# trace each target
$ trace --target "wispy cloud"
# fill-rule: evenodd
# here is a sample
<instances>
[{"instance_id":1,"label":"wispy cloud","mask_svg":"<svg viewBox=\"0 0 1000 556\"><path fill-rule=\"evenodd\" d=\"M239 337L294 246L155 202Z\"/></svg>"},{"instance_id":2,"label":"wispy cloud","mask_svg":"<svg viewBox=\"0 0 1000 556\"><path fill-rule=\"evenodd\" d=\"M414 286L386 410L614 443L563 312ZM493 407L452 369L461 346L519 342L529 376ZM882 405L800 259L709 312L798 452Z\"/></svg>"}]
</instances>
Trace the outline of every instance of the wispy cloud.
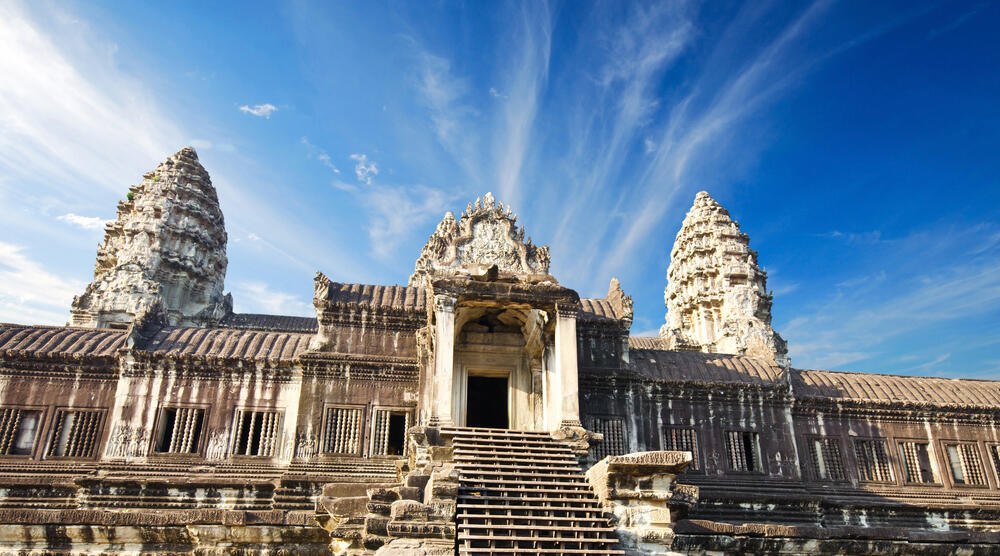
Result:
<instances>
[{"instance_id":1,"label":"wispy cloud","mask_svg":"<svg viewBox=\"0 0 1000 556\"><path fill-rule=\"evenodd\" d=\"M183 144L184 136L150 99L150 93L138 78L121 73L117 60L117 46L92 32L87 23L48 4L44 15L32 13L42 6L14 1L0 3L0 105L0 173L18 185L38 184L40 190L53 189L64 197L70 194L92 196L95 190L119 191L135 176Z\"/></svg>"},{"instance_id":2,"label":"wispy cloud","mask_svg":"<svg viewBox=\"0 0 1000 556\"><path fill-rule=\"evenodd\" d=\"M270 118L271 114L278 110L278 108L272 104L268 103L264 104L258 104L253 106L245 105L239 106L239 111L250 114L254 116L261 117L268 119Z\"/></svg>"},{"instance_id":3,"label":"wispy cloud","mask_svg":"<svg viewBox=\"0 0 1000 556\"><path fill-rule=\"evenodd\" d=\"M548 82L551 53L552 22L547 5L538 3L521 3L519 13L514 14L515 21L510 39L514 49L510 58L511 66L506 70L509 77L503 81L508 84L509 98L503 105L500 139L494 143L494 156L498 197L513 206L519 206L522 170L527 155L532 146L533 129L543 94Z\"/></svg>"},{"instance_id":4,"label":"wispy cloud","mask_svg":"<svg viewBox=\"0 0 1000 556\"><path fill-rule=\"evenodd\" d=\"M28 323L62 325L68 321L70 305L73 297L83 292L84 285L58 276L48 271L40 264L28 256L24 247L0 241L0 322Z\"/></svg>"},{"instance_id":5,"label":"wispy cloud","mask_svg":"<svg viewBox=\"0 0 1000 556\"><path fill-rule=\"evenodd\" d=\"M379 258L386 258L392 255L401 240L412 237L418 227L441 217L453 199L440 190L423 186L395 187L373 186L363 193L363 202L370 213L369 233L373 251Z\"/></svg>"},{"instance_id":6,"label":"wispy cloud","mask_svg":"<svg viewBox=\"0 0 1000 556\"><path fill-rule=\"evenodd\" d=\"M341 172L332 161L328 153L324 150L312 144L307 137L303 136L300 141L306 148L310 157L314 158L320 162L335 174L340 174Z\"/></svg>"},{"instance_id":7,"label":"wispy cloud","mask_svg":"<svg viewBox=\"0 0 1000 556\"><path fill-rule=\"evenodd\" d=\"M876 356L887 350L886 344L893 338L923 330L930 336L935 336L933 329L946 323L986 315L1000 307L1000 256L995 245L990 245L992 230L981 225L962 228L947 227L924 230L894 240L879 251L876 258L885 268L841 281L833 292L810 312L794 318L779 331L788 339L794 365L815 368L834 367ZM944 360L924 366L909 367L909 371L927 371ZM855 354L856 358L843 358L845 350ZM891 372L899 369L869 369ZM928 260L936 261L934 265L925 265Z\"/></svg>"},{"instance_id":8,"label":"wispy cloud","mask_svg":"<svg viewBox=\"0 0 1000 556\"><path fill-rule=\"evenodd\" d=\"M68 213L57 217L58 220L63 221L84 229L97 230L103 229L106 222L106 220L99 217L90 217L77 215L72 213Z\"/></svg>"},{"instance_id":9,"label":"wispy cloud","mask_svg":"<svg viewBox=\"0 0 1000 556\"><path fill-rule=\"evenodd\" d=\"M378 175L379 171L375 161L369 160L366 154L351 154L350 159L355 161L355 174L359 182L367 185L371 184L374 177Z\"/></svg>"},{"instance_id":10,"label":"wispy cloud","mask_svg":"<svg viewBox=\"0 0 1000 556\"><path fill-rule=\"evenodd\" d=\"M255 281L238 282L235 287L234 304L237 311L244 312L304 316L315 316L315 311L311 304L299 296L275 290L267 283Z\"/></svg>"}]
</instances>

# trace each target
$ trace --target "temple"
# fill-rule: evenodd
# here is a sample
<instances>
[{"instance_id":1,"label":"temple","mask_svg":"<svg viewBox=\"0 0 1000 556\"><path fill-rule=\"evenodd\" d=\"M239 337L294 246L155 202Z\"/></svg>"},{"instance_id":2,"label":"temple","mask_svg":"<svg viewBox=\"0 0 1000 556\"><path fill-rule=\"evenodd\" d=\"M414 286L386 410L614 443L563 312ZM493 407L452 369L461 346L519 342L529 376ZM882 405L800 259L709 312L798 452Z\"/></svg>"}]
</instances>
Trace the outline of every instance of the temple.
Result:
<instances>
[{"instance_id":1,"label":"temple","mask_svg":"<svg viewBox=\"0 0 1000 556\"><path fill-rule=\"evenodd\" d=\"M795 369L785 342L771 326L772 296L747 234L707 192L698 193L670 251L665 294L666 321L657 337L632 337L633 301L612 276L605 298L584 299L550 273L550 250L534 244L512 210L488 193L442 219L417 257L407 286L339 283L318 271L314 283L315 318L237 313L224 289L227 238L218 196L194 149L184 148L130 189L98 250L94 279L72 303L67 327L0 324L0 553L421 555L468 554L911 554L998 553L1000 546L1000 382Z\"/></svg>"}]
</instances>

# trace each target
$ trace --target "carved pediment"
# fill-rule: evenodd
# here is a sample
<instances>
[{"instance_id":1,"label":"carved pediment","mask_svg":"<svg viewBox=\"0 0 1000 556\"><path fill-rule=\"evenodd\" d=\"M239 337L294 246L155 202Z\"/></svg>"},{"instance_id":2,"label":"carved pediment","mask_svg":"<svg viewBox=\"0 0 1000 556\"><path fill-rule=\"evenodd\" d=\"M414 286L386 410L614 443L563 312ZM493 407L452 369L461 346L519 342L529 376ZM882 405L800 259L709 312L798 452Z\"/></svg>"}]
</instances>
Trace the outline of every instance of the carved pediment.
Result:
<instances>
[{"instance_id":1,"label":"carved pediment","mask_svg":"<svg viewBox=\"0 0 1000 556\"><path fill-rule=\"evenodd\" d=\"M510 208L496 202L492 194L488 193L469 205L458 221L450 211L446 215L423 248L409 282L411 286L421 285L425 276L481 275L494 266L504 275L515 275L522 278L542 277L555 281L548 274L550 259L548 246L534 246L530 238L526 238L523 226L519 228L516 223L517 216L513 214Z\"/></svg>"}]
</instances>

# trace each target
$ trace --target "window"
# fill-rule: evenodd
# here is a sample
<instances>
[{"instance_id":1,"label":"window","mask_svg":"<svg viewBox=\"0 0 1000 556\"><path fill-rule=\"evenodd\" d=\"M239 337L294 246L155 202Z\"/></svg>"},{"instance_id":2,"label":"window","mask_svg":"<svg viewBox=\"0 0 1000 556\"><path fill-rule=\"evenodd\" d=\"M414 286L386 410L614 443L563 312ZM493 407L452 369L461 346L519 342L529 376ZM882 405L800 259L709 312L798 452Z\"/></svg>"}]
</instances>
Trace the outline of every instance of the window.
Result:
<instances>
[{"instance_id":1,"label":"window","mask_svg":"<svg viewBox=\"0 0 1000 556\"><path fill-rule=\"evenodd\" d=\"M901 463L905 481L911 483L932 483L936 482L931 466L928 444L923 442L906 441L899 443L899 450Z\"/></svg>"},{"instance_id":2,"label":"window","mask_svg":"<svg viewBox=\"0 0 1000 556\"><path fill-rule=\"evenodd\" d=\"M999 475L1000 473L1000 445L990 445L988 450L992 458L993 463L996 470Z\"/></svg>"},{"instance_id":3,"label":"window","mask_svg":"<svg viewBox=\"0 0 1000 556\"><path fill-rule=\"evenodd\" d=\"M373 431L371 441L371 455L405 455L406 439L406 431L409 427L410 416L408 411L377 408L374 410Z\"/></svg>"},{"instance_id":4,"label":"window","mask_svg":"<svg viewBox=\"0 0 1000 556\"><path fill-rule=\"evenodd\" d=\"M603 441L593 445L591 449L592 456L595 461L599 461L610 455L620 455L627 452L626 430L624 419L615 417L593 417L591 420L591 425L590 429L595 432L603 434Z\"/></svg>"},{"instance_id":5,"label":"window","mask_svg":"<svg viewBox=\"0 0 1000 556\"><path fill-rule=\"evenodd\" d=\"M988 486L978 446L970 443L954 443L945 445L946 454L951 471L954 484L958 485L981 486Z\"/></svg>"},{"instance_id":6,"label":"window","mask_svg":"<svg viewBox=\"0 0 1000 556\"><path fill-rule=\"evenodd\" d=\"M668 428L663 430L661 444L664 450L684 451L688 451L692 453L693 459L690 469L695 470L699 469L697 435L695 430L691 428Z\"/></svg>"},{"instance_id":7,"label":"window","mask_svg":"<svg viewBox=\"0 0 1000 556\"><path fill-rule=\"evenodd\" d=\"M267 411L237 410L236 415L233 446L233 455L270 457L275 455L280 423L280 415L278 411Z\"/></svg>"},{"instance_id":8,"label":"window","mask_svg":"<svg viewBox=\"0 0 1000 556\"><path fill-rule=\"evenodd\" d=\"M808 446L814 474L817 479L822 480L840 481L845 480L845 474L841 452L839 438L814 438L809 441Z\"/></svg>"},{"instance_id":9,"label":"window","mask_svg":"<svg viewBox=\"0 0 1000 556\"><path fill-rule=\"evenodd\" d=\"M885 441L876 439L855 439L854 443L859 473L859 480L866 481L889 482L894 480L888 457Z\"/></svg>"},{"instance_id":10,"label":"window","mask_svg":"<svg viewBox=\"0 0 1000 556\"><path fill-rule=\"evenodd\" d=\"M730 470L745 472L763 472L762 459L760 454L758 433L749 431L727 431L727 447Z\"/></svg>"},{"instance_id":11,"label":"window","mask_svg":"<svg viewBox=\"0 0 1000 556\"><path fill-rule=\"evenodd\" d=\"M58 457L91 458L95 457L99 436L103 411L94 409L81 410L77 409L58 409L55 416L54 425L50 442L46 455L48 457Z\"/></svg>"},{"instance_id":12,"label":"window","mask_svg":"<svg viewBox=\"0 0 1000 556\"><path fill-rule=\"evenodd\" d=\"M329 407L326 411L323 448L323 453L346 454L359 454L361 446L363 408L357 407L353 408L347 407Z\"/></svg>"},{"instance_id":13,"label":"window","mask_svg":"<svg viewBox=\"0 0 1000 556\"><path fill-rule=\"evenodd\" d=\"M201 408L163 408L161 412L156 433L155 451L161 453L186 454L197 454L200 447L200 441L206 410Z\"/></svg>"},{"instance_id":14,"label":"window","mask_svg":"<svg viewBox=\"0 0 1000 556\"><path fill-rule=\"evenodd\" d=\"M40 410L36 410L13 408L0 408L0 455L31 455L42 413Z\"/></svg>"}]
</instances>

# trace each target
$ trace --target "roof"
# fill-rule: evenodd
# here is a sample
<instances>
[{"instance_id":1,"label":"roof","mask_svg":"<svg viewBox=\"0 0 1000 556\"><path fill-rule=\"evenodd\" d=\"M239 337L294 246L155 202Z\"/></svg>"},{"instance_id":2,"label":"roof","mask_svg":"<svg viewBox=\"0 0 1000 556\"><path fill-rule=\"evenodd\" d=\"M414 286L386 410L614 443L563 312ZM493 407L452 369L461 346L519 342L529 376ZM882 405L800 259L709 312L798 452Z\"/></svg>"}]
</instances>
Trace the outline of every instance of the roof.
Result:
<instances>
[{"instance_id":1,"label":"roof","mask_svg":"<svg viewBox=\"0 0 1000 556\"><path fill-rule=\"evenodd\" d=\"M111 357L125 344L126 334L124 330L42 326L30 326L10 324L0 324L0 356L7 357L19 354L55 356L68 356L85 355L93 357Z\"/></svg>"},{"instance_id":2,"label":"roof","mask_svg":"<svg viewBox=\"0 0 1000 556\"><path fill-rule=\"evenodd\" d=\"M315 333L317 329L317 319L313 317L308 317L243 313L231 313L222 319L219 324L221 328L301 333Z\"/></svg>"},{"instance_id":3,"label":"roof","mask_svg":"<svg viewBox=\"0 0 1000 556\"><path fill-rule=\"evenodd\" d=\"M773 362L748 356L706 353L690 351L672 351L664 349L661 338L629 337L630 365L641 377L653 380L671 382L714 384L720 383L754 385L768 387L778 387L784 385L784 373L780 366Z\"/></svg>"},{"instance_id":4,"label":"roof","mask_svg":"<svg viewBox=\"0 0 1000 556\"><path fill-rule=\"evenodd\" d=\"M600 299L580 298L581 307L579 319L584 320L621 320L624 316L617 313L612 303L606 299Z\"/></svg>"},{"instance_id":5,"label":"roof","mask_svg":"<svg viewBox=\"0 0 1000 556\"><path fill-rule=\"evenodd\" d=\"M1000 381L996 381L907 376L852 372L808 370L793 370L791 377L793 391L797 398L808 398L838 401L859 401L883 403L973 407L1000 407Z\"/></svg>"},{"instance_id":6,"label":"roof","mask_svg":"<svg viewBox=\"0 0 1000 556\"><path fill-rule=\"evenodd\" d=\"M377 308L421 312L426 311L426 296L423 287L370 285L364 284L349 284L330 281L329 290L326 300L330 302L367 308Z\"/></svg>"},{"instance_id":7,"label":"roof","mask_svg":"<svg viewBox=\"0 0 1000 556\"><path fill-rule=\"evenodd\" d=\"M166 356L202 357L216 359L235 359L264 360L274 362L289 362L308 349L312 334L242 330L218 328L212 329L167 327L157 332L147 345L145 350L155 355Z\"/></svg>"}]
</instances>

